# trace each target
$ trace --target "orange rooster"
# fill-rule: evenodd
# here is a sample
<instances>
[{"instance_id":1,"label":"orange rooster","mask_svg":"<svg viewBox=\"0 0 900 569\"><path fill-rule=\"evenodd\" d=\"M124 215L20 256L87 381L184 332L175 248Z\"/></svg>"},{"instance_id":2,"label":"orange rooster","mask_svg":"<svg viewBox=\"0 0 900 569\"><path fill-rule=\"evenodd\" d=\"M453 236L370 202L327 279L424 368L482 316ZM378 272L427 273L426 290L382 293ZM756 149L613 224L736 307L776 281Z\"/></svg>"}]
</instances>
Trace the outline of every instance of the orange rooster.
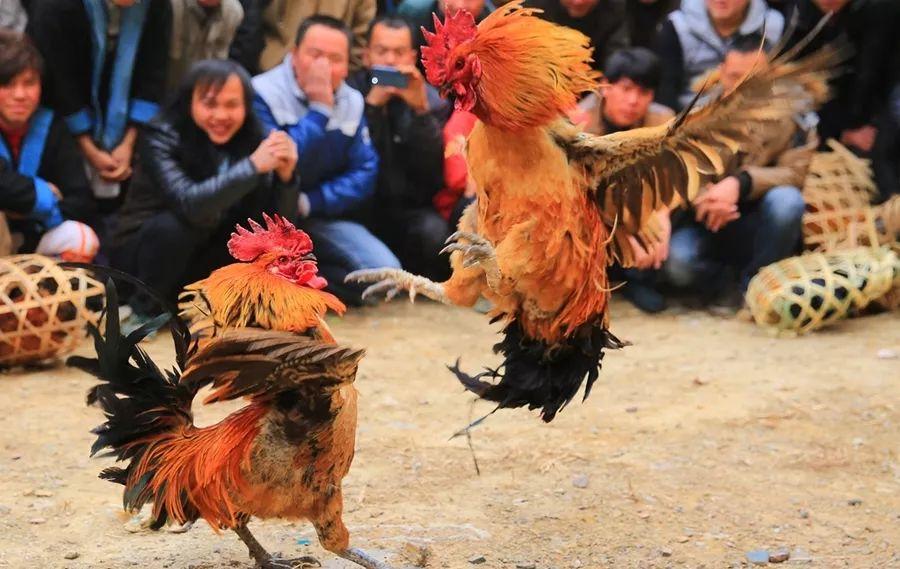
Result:
<instances>
[{"instance_id":1,"label":"orange rooster","mask_svg":"<svg viewBox=\"0 0 900 569\"><path fill-rule=\"evenodd\" d=\"M466 388L501 407L540 408L543 421L549 421L575 396L586 379L585 399L598 376L603 350L625 345L607 330L609 289L606 268L615 259L627 266L634 260L629 237L652 241L654 232L645 222L651 212L672 203L678 194L686 203L740 151L753 148L753 131L808 109L819 102L835 53L832 49L792 63L793 54L784 54L748 77L730 93L713 94L706 105L683 113L667 124L598 137L581 132L564 117L582 93L597 89L601 77L591 69L591 50L586 37L576 31L546 22L516 1L500 7L478 25L465 10L448 16L443 24L435 17L435 34L426 33L428 45L421 50L428 80L455 101L455 108L473 112L479 119L467 142L467 161L477 188L477 201L462 216L457 233L448 240L453 272L449 280L441 284L398 270L365 270L348 275L348 280L373 283L366 294L386 293L389 298L403 290L447 303L470 307L482 295L493 303L492 319L506 321L505 338L494 347L505 358L500 367L472 376L451 368Z\"/></svg>"},{"instance_id":2,"label":"orange rooster","mask_svg":"<svg viewBox=\"0 0 900 569\"><path fill-rule=\"evenodd\" d=\"M182 317L190 321L194 332L201 337L215 335L223 329L249 327L294 332L333 342L334 338L324 320L324 316L329 309L340 315L344 313L345 307L335 296L323 290L327 283L318 273L312 242L306 233L297 229L291 222L277 215L272 218L265 215L265 228L252 220L248 220L251 230L238 226L228 242L229 253L239 261L216 270L207 278L187 286L181 296Z\"/></svg>"},{"instance_id":3,"label":"orange rooster","mask_svg":"<svg viewBox=\"0 0 900 569\"><path fill-rule=\"evenodd\" d=\"M220 330L200 347L185 323L176 317L173 309L125 337L120 331L117 292L111 281L107 284L107 316L104 334L91 325L97 358L71 357L68 363L96 376L102 381L88 392L88 404L97 404L105 412L106 422L96 428L92 456L103 450L127 466L106 468L100 477L124 485L124 507L133 513L146 504L152 505L150 528L157 529L168 523L186 524L203 517L215 530L232 529L247 546L252 557L260 569L291 569L319 563L312 557L287 560L270 556L246 527L251 516L266 518L307 519L313 523L323 548L369 569L390 569L364 552L349 546L349 533L342 520L343 499L340 485L353 460L357 419L357 392L353 385L358 363L365 352L290 332L247 328ZM192 403L199 389L211 383L213 390L204 403L246 398L249 403L213 426L198 427L193 424ZM170 319L178 367L164 373L137 344Z\"/></svg>"}]
</instances>

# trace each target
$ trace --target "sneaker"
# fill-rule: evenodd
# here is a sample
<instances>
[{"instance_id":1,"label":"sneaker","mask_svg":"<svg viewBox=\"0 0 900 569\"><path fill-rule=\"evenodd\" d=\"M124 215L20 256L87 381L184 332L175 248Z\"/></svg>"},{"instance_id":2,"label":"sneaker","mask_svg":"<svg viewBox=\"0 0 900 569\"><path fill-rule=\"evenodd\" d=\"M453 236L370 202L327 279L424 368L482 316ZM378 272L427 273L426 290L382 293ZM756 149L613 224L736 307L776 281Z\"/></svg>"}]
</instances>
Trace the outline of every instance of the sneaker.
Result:
<instances>
[{"instance_id":1,"label":"sneaker","mask_svg":"<svg viewBox=\"0 0 900 569\"><path fill-rule=\"evenodd\" d=\"M631 281L624 285L623 290L623 296L631 302L635 306L642 311L649 314L653 314L661 312L667 308L667 304L664 296L658 291L650 285L643 283Z\"/></svg>"},{"instance_id":2,"label":"sneaker","mask_svg":"<svg viewBox=\"0 0 900 569\"><path fill-rule=\"evenodd\" d=\"M144 315L139 313L133 312L127 320L121 324L121 333L126 336L127 336L145 324L151 321L155 317ZM154 338L158 330L156 330L144 336L143 340L150 340Z\"/></svg>"}]
</instances>

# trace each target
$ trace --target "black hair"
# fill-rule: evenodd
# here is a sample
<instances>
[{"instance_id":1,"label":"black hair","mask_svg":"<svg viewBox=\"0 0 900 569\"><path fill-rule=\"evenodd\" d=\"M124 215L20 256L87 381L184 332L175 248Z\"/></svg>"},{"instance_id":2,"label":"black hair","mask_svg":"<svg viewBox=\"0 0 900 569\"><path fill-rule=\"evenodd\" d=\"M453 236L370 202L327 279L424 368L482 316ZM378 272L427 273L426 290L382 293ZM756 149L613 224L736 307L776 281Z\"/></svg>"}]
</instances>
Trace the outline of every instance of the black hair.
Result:
<instances>
[{"instance_id":1,"label":"black hair","mask_svg":"<svg viewBox=\"0 0 900 569\"><path fill-rule=\"evenodd\" d=\"M294 43L295 47L299 46L304 38L309 29L316 25L318 25L342 32L346 36L348 43L348 50L353 44L353 34L347 25L342 21L330 16L322 15L314 15L300 22L296 35Z\"/></svg>"},{"instance_id":2,"label":"black hair","mask_svg":"<svg viewBox=\"0 0 900 569\"><path fill-rule=\"evenodd\" d=\"M39 75L43 75L43 59L40 53L28 37L12 30L0 29L0 85L7 85L19 74L30 69L35 70Z\"/></svg>"},{"instance_id":3,"label":"black hair","mask_svg":"<svg viewBox=\"0 0 900 569\"><path fill-rule=\"evenodd\" d=\"M609 82L613 83L623 78L627 78L644 88L654 90L658 88L661 77L661 70L659 58L648 49L640 47L618 49L607 60L604 73Z\"/></svg>"},{"instance_id":4,"label":"black hair","mask_svg":"<svg viewBox=\"0 0 900 569\"><path fill-rule=\"evenodd\" d=\"M726 50L726 54L730 52L736 52L744 54L751 53L759 53L762 43L762 37L758 34L749 34L751 35L738 36L733 40ZM763 52L765 51L763 47Z\"/></svg>"},{"instance_id":5,"label":"black hair","mask_svg":"<svg viewBox=\"0 0 900 569\"><path fill-rule=\"evenodd\" d=\"M258 146L263 138L263 129L252 108L254 93L249 75L239 64L229 60L204 60L194 64L188 72L174 96L167 104L160 117L162 121L172 126L179 135L180 142L177 153L188 175L195 180L202 180L214 175L218 163L217 156L222 150L233 161L242 159L250 155ZM217 93L231 76L237 76L242 86L246 115L244 122L232 138L220 148L216 148L207 135L194 121L191 114L192 100L195 89Z\"/></svg>"},{"instance_id":6,"label":"black hair","mask_svg":"<svg viewBox=\"0 0 900 569\"><path fill-rule=\"evenodd\" d=\"M405 29L410 32L411 42L415 36L413 27L407 19L398 15L383 14L375 18L370 24L366 33L366 40L370 44L374 28L378 25L384 26L390 29Z\"/></svg>"}]
</instances>

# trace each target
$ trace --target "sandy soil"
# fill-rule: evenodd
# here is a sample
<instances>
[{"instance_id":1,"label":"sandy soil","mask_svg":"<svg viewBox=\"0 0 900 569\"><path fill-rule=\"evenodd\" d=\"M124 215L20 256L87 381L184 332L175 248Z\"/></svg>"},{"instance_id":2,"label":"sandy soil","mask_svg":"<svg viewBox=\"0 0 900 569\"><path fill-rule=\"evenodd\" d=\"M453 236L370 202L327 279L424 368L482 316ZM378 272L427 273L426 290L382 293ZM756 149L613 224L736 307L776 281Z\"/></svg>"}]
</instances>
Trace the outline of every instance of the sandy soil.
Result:
<instances>
[{"instance_id":1,"label":"sandy soil","mask_svg":"<svg viewBox=\"0 0 900 569\"><path fill-rule=\"evenodd\" d=\"M489 350L495 334L481 315L427 304L398 304L354 313L333 326L339 339L370 348L357 382L362 397L357 459L345 483L346 517L356 545L386 554L397 567L410 566L419 553L428 556L428 567L465 568L729 567L746 565L746 551L783 546L792 550L791 566L868 568L900 567L900 360L879 358L878 350L900 350L900 316L887 314L848 322L832 330L798 339L775 339L751 325L686 311L650 319L621 304L614 305L614 332L636 345L608 355L601 379L586 404L574 404L548 426L524 410L500 412L474 432L472 443L482 473L477 476L465 438L449 440L450 434L491 407L472 403L443 367L460 355L469 370L495 361ZM95 477L108 460L88 459L89 429L101 421L98 410L84 408L83 397L92 380L74 371L59 369L29 374L0 375L0 568L250 568L244 547L232 534L214 535L202 521L186 533L126 532L119 489ZM307 523L254 522L255 533L272 551L319 556L328 568L350 567L320 549ZM150 352L165 362L171 357L167 336L153 341ZM199 413L204 423L230 409L213 409Z\"/></svg>"}]
</instances>

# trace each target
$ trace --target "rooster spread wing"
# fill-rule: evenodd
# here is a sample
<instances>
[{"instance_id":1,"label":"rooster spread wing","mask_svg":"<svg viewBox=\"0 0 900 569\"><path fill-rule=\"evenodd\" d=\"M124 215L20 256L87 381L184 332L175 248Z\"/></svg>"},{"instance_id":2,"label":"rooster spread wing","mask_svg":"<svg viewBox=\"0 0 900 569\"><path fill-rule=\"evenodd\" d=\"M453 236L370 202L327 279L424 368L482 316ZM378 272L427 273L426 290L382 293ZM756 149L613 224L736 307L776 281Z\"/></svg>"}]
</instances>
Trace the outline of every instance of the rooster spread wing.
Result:
<instances>
[{"instance_id":1,"label":"rooster spread wing","mask_svg":"<svg viewBox=\"0 0 900 569\"><path fill-rule=\"evenodd\" d=\"M794 53L788 53L770 60L764 70L751 74L729 93L711 92L706 103L688 109L663 125L618 132L603 136L591 135L564 121L557 122L552 129L553 137L566 153L571 165L583 169L587 187L592 188L604 222L611 228L618 228L613 239L614 255L610 257L629 267L633 261L627 235L653 240L655 232L651 212L662 207L691 202L707 183L723 175L733 157L739 153L752 153L762 139L759 133L780 122L813 109L827 98L827 81L844 52L837 47L827 47L801 60L791 61Z\"/></svg>"},{"instance_id":2,"label":"rooster spread wing","mask_svg":"<svg viewBox=\"0 0 900 569\"><path fill-rule=\"evenodd\" d=\"M286 391L311 389L324 394L354 380L358 361L364 355L364 351L316 341L286 332L245 328L227 331L202 348L191 360L181 379L182 383L190 385L205 385L211 382L214 390L204 402L209 403L247 396L253 398L267 398Z\"/></svg>"}]
</instances>

